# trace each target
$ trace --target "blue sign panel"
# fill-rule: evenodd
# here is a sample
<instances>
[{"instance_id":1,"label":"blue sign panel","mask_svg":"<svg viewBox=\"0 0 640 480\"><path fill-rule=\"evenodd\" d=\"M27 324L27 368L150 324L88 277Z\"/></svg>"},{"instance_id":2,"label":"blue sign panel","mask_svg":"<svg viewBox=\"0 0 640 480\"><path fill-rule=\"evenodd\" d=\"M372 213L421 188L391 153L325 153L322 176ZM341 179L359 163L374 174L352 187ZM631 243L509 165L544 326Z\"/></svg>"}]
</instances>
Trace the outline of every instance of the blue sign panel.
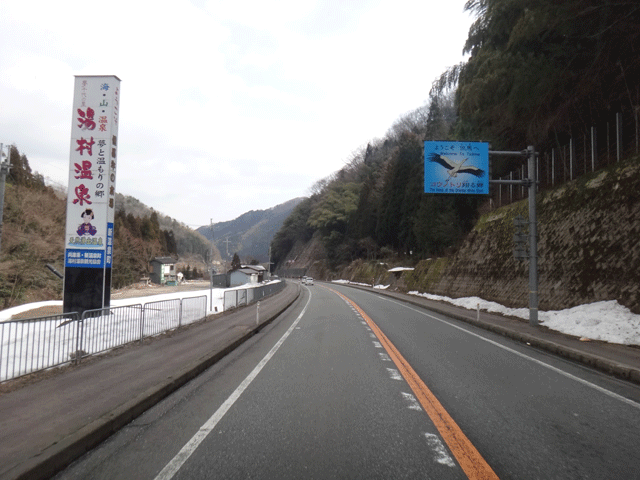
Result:
<instances>
[{"instance_id":1,"label":"blue sign panel","mask_svg":"<svg viewBox=\"0 0 640 480\"><path fill-rule=\"evenodd\" d=\"M424 189L425 193L458 194L489 194L489 166L488 143L474 142L424 141Z\"/></svg>"},{"instance_id":2,"label":"blue sign panel","mask_svg":"<svg viewBox=\"0 0 640 480\"><path fill-rule=\"evenodd\" d=\"M104 268L104 250L78 249L66 249L65 256L65 267L101 268Z\"/></svg>"},{"instance_id":3,"label":"blue sign panel","mask_svg":"<svg viewBox=\"0 0 640 480\"><path fill-rule=\"evenodd\" d=\"M107 226L106 242L100 237L91 237L90 233L80 236L70 237L65 253L65 267L104 268L111 268L113 255L113 223L109 222Z\"/></svg>"}]
</instances>

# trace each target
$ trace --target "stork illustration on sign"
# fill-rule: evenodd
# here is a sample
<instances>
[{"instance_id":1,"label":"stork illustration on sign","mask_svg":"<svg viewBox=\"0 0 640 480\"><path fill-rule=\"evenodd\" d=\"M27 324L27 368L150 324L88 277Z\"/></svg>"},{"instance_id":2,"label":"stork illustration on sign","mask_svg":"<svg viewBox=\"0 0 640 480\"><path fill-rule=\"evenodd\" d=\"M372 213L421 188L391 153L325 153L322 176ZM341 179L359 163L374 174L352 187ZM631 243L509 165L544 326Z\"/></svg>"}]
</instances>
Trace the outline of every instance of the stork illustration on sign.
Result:
<instances>
[{"instance_id":1,"label":"stork illustration on sign","mask_svg":"<svg viewBox=\"0 0 640 480\"><path fill-rule=\"evenodd\" d=\"M480 177L485 174L483 169L470 165L464 165L468 158L466 158L460 162L457 162L443 155L436 153L431 153L429 160L432 162L438 163L448 170L448 178L446 184L453 178L458 176L460 174L465 173Z\"/></svg>"}]
</instances>

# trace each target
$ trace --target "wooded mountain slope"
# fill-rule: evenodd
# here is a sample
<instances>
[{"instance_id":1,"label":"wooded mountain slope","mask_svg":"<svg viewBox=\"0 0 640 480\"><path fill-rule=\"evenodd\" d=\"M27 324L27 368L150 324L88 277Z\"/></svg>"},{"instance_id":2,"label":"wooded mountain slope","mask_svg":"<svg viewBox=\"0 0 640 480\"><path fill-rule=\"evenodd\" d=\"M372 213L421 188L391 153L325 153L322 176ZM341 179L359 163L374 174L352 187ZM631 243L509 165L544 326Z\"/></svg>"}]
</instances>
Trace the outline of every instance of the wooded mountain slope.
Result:
<instances>
[{"instance_id":1,"label":"wooded mountain slope","mask_svg":"<svg viewBox=\"0 0 640 480\"><path fill-rule=\"evenodd\" d=\"M313 238L323 246L328 270L338 271L355 260L403 256L412 260L453 255L480 216L491 209L489 199L481 196L428 195L423 193L423 141L431 140L487 141L494 150L521 150L532 144L538 149L560 145L571 136L580 133L581 142L595 124L615 112L623 112L633 123L620 127L606 123L606 142L618 143L619 137L635 139L624 144L628 149L621 157L638 154L640 138L640 5L637 1L603 2L592 0L469 0L465 7L477 16L465 46L469 59L443 73L432 85L427 103L398 120L383 139L376 139L355 153L343 169L316 184L313 195L297 207L274 238L272 249L277 268L293 267L299 247ZM491 161L492 179L519 168L521 163L498 158ZM619 132L609 136L609 129Z\"/></svg>"},{"instance_id":2,"label":"wooded mountain slope","mask_svg":"<svg viewBox=\"0 0 640 480\"><path fill-rule=\"evenodd\" d=\"M215 223L210 226L203 226L195 230L210 241L213 240L216 247L221 253L223 259L230 262L236 252L243 263L248 264L255 261L264 263L269 261L269 247L274 235L281 227L284 221L295 207L304 199L296 198L269 209L250 211L245 213L233 220Z\"/></svg>"},{"instance_id":3,"label":"wooded mountain slope","mask_svg":"<svg viewBox=\"0 0 640 480\"><path fill-rule=\"evenodd\" d=\"M635 157L552 190L539 193L537 197L538 221L539 306L541 310L559 310L598 301L615 300L636 313L640 313L640 179L640 157ZM422 260L415 264L415 270L396 275L387 271L395 264L358 261L338 273L337 277L357 282L385 284L394 289L441 295L454 298L475 296L511 307L526 308L529 302L528 263L517 261L513 256L514 216L527 216L528 200L523 200L484 214L456 252L449 256ZM311 265L311 274L318 276L319 264ZM397 264L408 266L407 259Z\"/></svg>"}]
</instances>

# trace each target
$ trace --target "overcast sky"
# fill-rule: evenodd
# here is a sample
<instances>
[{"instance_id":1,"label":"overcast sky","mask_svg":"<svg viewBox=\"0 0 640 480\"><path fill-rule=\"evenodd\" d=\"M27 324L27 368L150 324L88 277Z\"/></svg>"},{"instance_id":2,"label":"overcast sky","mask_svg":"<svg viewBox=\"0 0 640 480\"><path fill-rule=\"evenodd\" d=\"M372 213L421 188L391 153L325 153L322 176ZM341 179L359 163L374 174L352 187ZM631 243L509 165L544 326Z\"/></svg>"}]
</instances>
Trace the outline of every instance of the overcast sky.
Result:
<instances>
[{"instance_id":1,"label":"overcast sky","mask_svg":"<svg viewBox=\"0 0 640 480\"><path fill-rule=\"evenodd\" d=\"M472 19L463 9L465 0L252 0L98 1L1 0L0 9L0 142L16 145L28 157L31 167L55 183L67 186L74 75L117 75L121 81L117 192L135 197L158 211L194 227L233 219L250 210L266 209L296 197L309 195L311 185L338 170L369 141L383 137L396 119L425 103L434 78L459 61Z\"/></svg>"}]
</instances>

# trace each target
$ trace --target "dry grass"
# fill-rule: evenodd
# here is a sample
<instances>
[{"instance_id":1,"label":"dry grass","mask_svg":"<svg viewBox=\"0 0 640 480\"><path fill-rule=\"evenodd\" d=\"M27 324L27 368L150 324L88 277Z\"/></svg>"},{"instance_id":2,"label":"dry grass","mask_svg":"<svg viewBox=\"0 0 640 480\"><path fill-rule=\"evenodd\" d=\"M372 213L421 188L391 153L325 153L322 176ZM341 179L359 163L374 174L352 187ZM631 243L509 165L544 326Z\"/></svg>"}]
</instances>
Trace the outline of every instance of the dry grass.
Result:
<instances>
[{"instance_id":1,"label":"dry grass","mask_svg":"<svg viewBox=\"0 0 640 480\"><path fill-rule=\"evenodd\" d=\"M59 270L63 269L64 255L64 236L66 209L65 201L61 199L51 190L40 190L8 184L6 189L4 217L0 262L0 296L4 308L23 303L61 298L62 282L47 269L45 265L50 264Z\"/></svg>"}]
</instances>

